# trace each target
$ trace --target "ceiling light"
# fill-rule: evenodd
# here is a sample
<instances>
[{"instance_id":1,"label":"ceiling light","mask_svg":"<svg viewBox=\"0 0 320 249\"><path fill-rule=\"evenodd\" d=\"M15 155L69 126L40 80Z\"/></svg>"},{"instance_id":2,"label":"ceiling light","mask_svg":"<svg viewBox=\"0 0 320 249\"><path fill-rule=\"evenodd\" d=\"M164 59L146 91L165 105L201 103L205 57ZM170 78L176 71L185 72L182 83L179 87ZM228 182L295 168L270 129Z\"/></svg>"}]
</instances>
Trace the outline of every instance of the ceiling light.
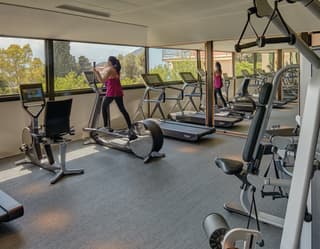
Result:
<instances>
[{"instance_id":1,"label":"ceiling light","mask_svg":"<svg viewBox=\"0 0 320 249\"><path fill-rule=\"evenodd\" d=\"M63 5L56 6L58 7L56 8L63 9L76 12L87 14L98 16L105 17L109 18L110 17L110 13L99 11L94 10L90 9L83 8L76 6L65 4Z\"/></svg>"}]
</instances>

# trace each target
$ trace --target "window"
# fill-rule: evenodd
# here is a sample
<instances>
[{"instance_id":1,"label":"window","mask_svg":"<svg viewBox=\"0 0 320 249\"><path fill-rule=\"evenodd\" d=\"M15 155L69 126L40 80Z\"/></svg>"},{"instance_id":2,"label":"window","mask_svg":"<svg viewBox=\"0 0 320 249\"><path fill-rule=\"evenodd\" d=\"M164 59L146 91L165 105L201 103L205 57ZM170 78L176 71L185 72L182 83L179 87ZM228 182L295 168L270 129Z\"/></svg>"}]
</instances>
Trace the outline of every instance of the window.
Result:
<instances>
[{"instance_id":1,"label":"window","mask_svg":"<svg viewBox=\"0 0 320 249\"><path fill-rule=\"evenodd\" d=\"M271 73L276 71L277 67L277 58L276 52L264 52L266 51L262 52L256 53L256 72L259 73Z\"/></svg>"},{"instance_id":2,"label":"window","mask_svg":"<svg viewBox=\"0 0 320 249\"><path fill-rule=\"evenodd\" d=\"M45 62L44 42L43 40L31 39L13 38L1 37L0 40L0 95L10 95L19 94L19 85L27 83L42 83L45 90L45 69L44 60Z\"/></svg>"},{"instance_id":3,"label":"window","mask_svg":"<svg viewBox=\"0 0 320 249\"><path fill-rule=\"evenodd\" d=\"M89 88L83 77L82 72L87 70L91 70L93 62L96 62L96 67L103 67L105 64L109 56L116 56L120 61L122 66L121 75L121 84L124 86L136 84L141 84L142 82L140 75L145 72L145 51L143 47L122 46L99 44L62 41L54 41L54 66L55 88L56 91L82 89Z\"/></svg>"},{"instance_id":4,"label":"window","mask_svg":"<svg viewBox=\"0 0 320 249\"><path fill-rule=\"evenodd\" d=\"M187 50L167 49L149 48L149 63L150 73L158 73L164 81L180 81L181 79L178 72L189 72L193 73L196 78L197 72L197 54L195 50Z\"/></svg>"},{"instance_id":5,"label":"window","mask_svg":"<svg viewBox=\"0 0 320 249\"><path fill-rule=\"evenodd\" d=\"M220 65L221 63L223 73L228 75L228 77L232 77L233 75L233 68L232 57L232 53L228 52L221 52L215 51L214 54L214 63L216 62L220 62Z\"/></svg>"},{"instance_id":6,"label":"window","mask_svg":"<svg viewBox=\"0 0 320 249\"><path fill-rule=\"evenodd\" d=\"M285 66L295 64L299 64L300 62L299 54L298 51L294 50L287 50L283 51L283 65Z\"/></svg>"},{"instance_id":7,"label":"window","mask_svg":"<svg viewBox=\"0 0 320 249\"><path fill-rule=\"evenodd\" d=\"M237 77L242 76L246 76L253 75L254 73L254 54L252 53L238 53L237 55L236 53L235 64L236 75Z\"/></svg>"}]
</instances>

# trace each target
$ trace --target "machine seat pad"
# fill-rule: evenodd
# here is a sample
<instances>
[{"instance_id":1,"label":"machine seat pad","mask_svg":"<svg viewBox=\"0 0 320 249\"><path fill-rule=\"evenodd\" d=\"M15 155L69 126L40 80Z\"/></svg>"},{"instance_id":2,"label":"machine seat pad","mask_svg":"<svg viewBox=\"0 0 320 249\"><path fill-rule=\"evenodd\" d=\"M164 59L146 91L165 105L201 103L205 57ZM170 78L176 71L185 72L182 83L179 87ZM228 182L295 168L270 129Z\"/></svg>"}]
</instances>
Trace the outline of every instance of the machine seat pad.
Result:
<instances>
[{"instance_id":1,"label":"machine seat pad","mask_svg":"<svg viewBox=\"0 0 320 249\"><path fill-rule=\"evenodd\" d=\"M224 158L216 158L215 161L216 166L222 170L225 174L231 175L235 175L240 174L242 170L244 165L243 162L230 159Z\"/></svg>"}]
</instances>

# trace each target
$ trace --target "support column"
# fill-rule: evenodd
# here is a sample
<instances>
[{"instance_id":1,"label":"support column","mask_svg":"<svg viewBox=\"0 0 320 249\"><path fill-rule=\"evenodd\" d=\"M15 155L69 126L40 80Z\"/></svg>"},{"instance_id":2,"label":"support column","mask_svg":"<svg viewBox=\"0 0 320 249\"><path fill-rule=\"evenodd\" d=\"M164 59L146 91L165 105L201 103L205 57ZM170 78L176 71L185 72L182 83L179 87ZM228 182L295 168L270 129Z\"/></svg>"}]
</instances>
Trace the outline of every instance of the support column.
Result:
<instances>
[{"instance_id":1,"label":"support column","mask_svg":"<svg viewBox=\"0 0 320 249\"><path fill-rule=\"evenodd\" d=\"M237 84L236 69L236 53L234 52L232 52L232 74L233 84L232 99L236 94L237 88Z\"/></svg>"},{"instance_id":2,"label":"support column","mask_svg":"<svg viewBox=\"0 0 320 249\"><path fill-rule=\"evenodd\" d=\"M214 127L214 97L213 90L214 92L213 83L213 41L209 41L205 43L206 63L207 74L206 81L206 125L210 127Z\"/></svg>"},{"instance_id":3,"label":"support column","mask_svg":"<svg viewBox=\"0 0 320 249\"><path fill-rule=\"evenodd\" d=\"M276 71L280 70L283 66L283 62L282 49L278 49L276 52L277 56L277 64ZM282 100L282 81L279 85L277 94L277 98L278 100Z\"/></svg>"},{"instance_id":4,"label":"support column","mask_svg":"<svg viewBox=\"0 0 320 249\"><path fill-rule=\"evenodd\" d=\"M196 53L197 66L197 70L201 69L201 51L199 50L197 50ZM199 74L198 73L198 77L197 77L200 82L201 78Z\"/></svg>"},{"instance_id":5,"label":"support column","mask_svg":"<svg viewBox=\"0 0 320 249\"><path fill-rule=\"evenodd\" d=\"M149 47L145 47L145 73L149 74L148 73L150 72L150 60ZM147 117L150 117L151 113L151 106L149 101L147 104ZM148 99L150 99L150 94L148 91Z\"/></svg>"},{"instance_id":6,"label":"support column","mask_svg":"<svg viewBox=\"0 0 320 249\"><path fill-rule=\"evenodd\" d=\"M53 51L53 40L49 39L51 40L45 40L45 58L46 82L46 91L50 100L54 100L55 99L54 86L54 61L53 56L54 58Z\"/></svg>"},{"instance_id":7,"label":"support column","mask_svg":"<svg viewBox=\"0 0 320 249\"><path fill-rule=\"evenodd\" d=\"M253 53L253 67L254 65L253 70L254 77L256 80L257 72L257 53Z\"/></svg>"}]
</instances>

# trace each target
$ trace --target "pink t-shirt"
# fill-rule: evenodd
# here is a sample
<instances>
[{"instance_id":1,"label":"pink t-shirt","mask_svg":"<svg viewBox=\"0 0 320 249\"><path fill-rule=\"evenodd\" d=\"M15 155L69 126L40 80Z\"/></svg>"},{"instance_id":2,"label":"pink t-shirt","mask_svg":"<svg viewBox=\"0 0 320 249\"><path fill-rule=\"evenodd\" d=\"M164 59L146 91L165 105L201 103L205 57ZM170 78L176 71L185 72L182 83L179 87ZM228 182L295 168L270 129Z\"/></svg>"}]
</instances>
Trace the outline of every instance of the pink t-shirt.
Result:
<instances>
[{"instance_id":1,"label":"pink t-shirt","mask_svg":"<svg viewBox=\"0 0 320 249\"><path fill-rule=\"evenodd\" d=\"M222 88L222 78L221 74L214 73L214 87L215 89L219 89Z\"/></svg>"},{"instance_id":2,"label":"pink t-shirt","mask_svg":"<svg viewBox=\"0 0 320 249\"><path fill-rule=\"evenodd\" d=\"M106 96L109 97L118 97L123 96L123 92L122 87L120 81L120 75L119 75L115 78L109 78L105 83L106 89Z\"/></svg>"}]
</instances>

